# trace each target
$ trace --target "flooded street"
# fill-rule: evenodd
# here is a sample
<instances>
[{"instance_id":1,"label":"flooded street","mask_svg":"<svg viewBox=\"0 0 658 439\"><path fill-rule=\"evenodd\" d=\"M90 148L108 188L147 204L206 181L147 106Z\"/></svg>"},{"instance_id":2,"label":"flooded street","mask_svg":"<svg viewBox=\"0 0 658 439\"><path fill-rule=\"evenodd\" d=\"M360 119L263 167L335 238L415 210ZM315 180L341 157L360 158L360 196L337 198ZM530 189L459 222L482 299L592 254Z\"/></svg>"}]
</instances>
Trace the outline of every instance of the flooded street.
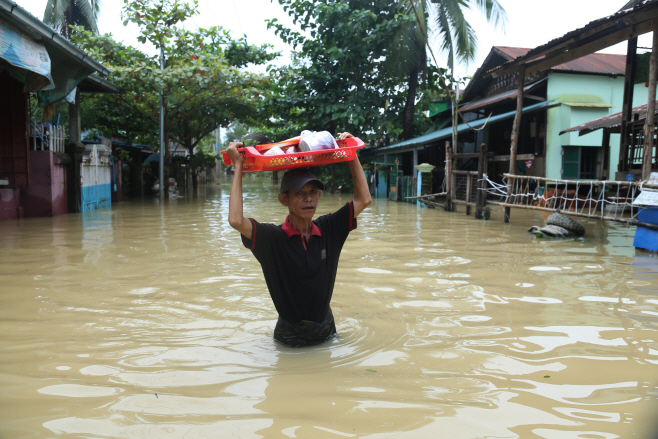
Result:
<instances>
[{"instance_id":1,"label":"flooded street","mask_svg":"<svg viewBox=\"0 0 658 439\"><path fill-rule=\"evenodd\" d=\"M107 211L0 222L0 438L91 437L118 438L439 438L550 438L569 439L648 438L658 427L656 418L658 365L658 260L634 255L633 231L620 224L584 221L588 235L578 241L542 242L525 232L532 224L545 224L541 213L512 210L512 224L504 224L496 207L491 221L478 221L464 215L378 199L358 218L358 228L350 234L341 257L332 304L340 338L312 348L291 349L274 343L272 334L277 317L258 263L228 224L228 182L193 200L182 198L159 207L157 199L123 203ZM264 222L282 223L287 211L276 201L276 190L259 179L245 187L245 214ZM322 195L318 214L332 212L351 199L351 195Z\"/></svg>"}]
</instances>

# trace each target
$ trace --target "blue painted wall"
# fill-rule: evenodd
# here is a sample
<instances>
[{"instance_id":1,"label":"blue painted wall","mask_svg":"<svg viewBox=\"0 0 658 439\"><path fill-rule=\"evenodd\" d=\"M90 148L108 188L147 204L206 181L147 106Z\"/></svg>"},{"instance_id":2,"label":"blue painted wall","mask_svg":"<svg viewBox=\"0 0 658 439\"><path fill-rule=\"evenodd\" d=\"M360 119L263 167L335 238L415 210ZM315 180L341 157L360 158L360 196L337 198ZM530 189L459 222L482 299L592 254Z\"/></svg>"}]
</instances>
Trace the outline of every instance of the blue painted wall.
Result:
<instances>
[{"instance_id":1,"label":"blue painted wall","mask_svg":"<svg viewBox=\"0 0 658 439\"><path fill-rule=\"evenodd\" d=\"M111 206L111 184L99 184L101 185L85 186L82 187L81 204L81 211L85 212Z\"/></svg>"}]
</instances>

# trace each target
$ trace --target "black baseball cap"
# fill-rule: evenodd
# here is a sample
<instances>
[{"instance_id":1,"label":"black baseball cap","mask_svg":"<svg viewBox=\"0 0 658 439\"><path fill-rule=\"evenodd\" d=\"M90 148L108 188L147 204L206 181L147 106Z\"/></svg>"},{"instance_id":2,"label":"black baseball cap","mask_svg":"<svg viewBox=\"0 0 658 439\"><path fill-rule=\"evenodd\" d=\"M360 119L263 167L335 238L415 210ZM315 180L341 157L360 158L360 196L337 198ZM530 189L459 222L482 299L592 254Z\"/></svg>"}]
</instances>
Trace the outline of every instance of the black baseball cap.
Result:
<instances>
[{"instance_id":1,"label":"black baseball cap","mask_svg":"<svg viewBox=\"0 0 658 439\"><path fill-rule=\"evenodd\" d=\"M282 178L280 192L283 193L290 191L298 191L305 185L310 182L314 182L321 191L325 189L324 185L314 174L310 172L308 168L296 168L285 172Z\"/></svg>"}]
</instances>

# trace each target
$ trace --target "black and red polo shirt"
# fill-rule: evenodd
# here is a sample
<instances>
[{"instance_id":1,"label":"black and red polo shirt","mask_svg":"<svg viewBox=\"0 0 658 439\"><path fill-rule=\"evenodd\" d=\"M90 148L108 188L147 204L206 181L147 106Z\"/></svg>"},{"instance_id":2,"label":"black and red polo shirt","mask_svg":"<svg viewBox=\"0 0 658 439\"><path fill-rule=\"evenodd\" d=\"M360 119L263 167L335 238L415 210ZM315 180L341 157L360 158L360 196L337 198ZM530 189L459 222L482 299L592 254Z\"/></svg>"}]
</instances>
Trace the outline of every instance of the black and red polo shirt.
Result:
<instances>
[{"instance_id":1,"label":"black and red polo shirt","mask_svg":"<svg viewBox=\"0 0 658 439\"><path fill-rule=\"evenodd\" d=\"M350 231L356 229L357 223L354 214L353 202L349 202L337 211L320 217L313 221L311 238L307 241L290 223L288 216L282 225L262 224L250 218L253 226L252 240L242 235L243 243L254 255L261 265L268 289L276 309L280 316L293 325L304 319L320 323L327 313L332 296L340 254L344 243Z\"/></svg>"}]
</instances>

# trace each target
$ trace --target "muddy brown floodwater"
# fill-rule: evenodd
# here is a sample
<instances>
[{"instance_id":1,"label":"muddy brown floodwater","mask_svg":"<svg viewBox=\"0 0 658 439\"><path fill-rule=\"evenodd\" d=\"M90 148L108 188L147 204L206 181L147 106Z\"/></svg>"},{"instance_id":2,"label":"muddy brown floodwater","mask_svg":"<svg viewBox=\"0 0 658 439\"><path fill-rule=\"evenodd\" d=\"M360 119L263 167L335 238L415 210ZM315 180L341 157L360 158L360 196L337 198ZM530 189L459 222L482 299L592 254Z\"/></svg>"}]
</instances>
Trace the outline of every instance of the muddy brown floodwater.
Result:
<instances>
[{"instance_id":1,"label":"muddy brown floodwater","mask_svg":"<svg viewBox=\"0 0 658 439\"><path fill-rule=\"evenodd\" d=\"M504 224L496 208L491 221L378 199L361 215L342 252L332 305L341 337L313 348L291 349L273 343L272 334L277 317L258 264L227 223L229 184L225 183L194 200L178 199L159 207L157 200L121 203L110 211L0 222L0 438L91 437L116 438L453 438L649 438L658 429L656 380L658 376L658 260L635 255L632 230L620 224L584 221L588 233L582 241L540 242L525 231L532 224L544 224L540 213L513 210L511 224ZM251 180L245 191L245 213L264 222L282 222L285 212L275 199L276 191L261 180ZM319 213L331 212L350 200L352 196L322 195Z\"/></svg>"}]
</instances>

